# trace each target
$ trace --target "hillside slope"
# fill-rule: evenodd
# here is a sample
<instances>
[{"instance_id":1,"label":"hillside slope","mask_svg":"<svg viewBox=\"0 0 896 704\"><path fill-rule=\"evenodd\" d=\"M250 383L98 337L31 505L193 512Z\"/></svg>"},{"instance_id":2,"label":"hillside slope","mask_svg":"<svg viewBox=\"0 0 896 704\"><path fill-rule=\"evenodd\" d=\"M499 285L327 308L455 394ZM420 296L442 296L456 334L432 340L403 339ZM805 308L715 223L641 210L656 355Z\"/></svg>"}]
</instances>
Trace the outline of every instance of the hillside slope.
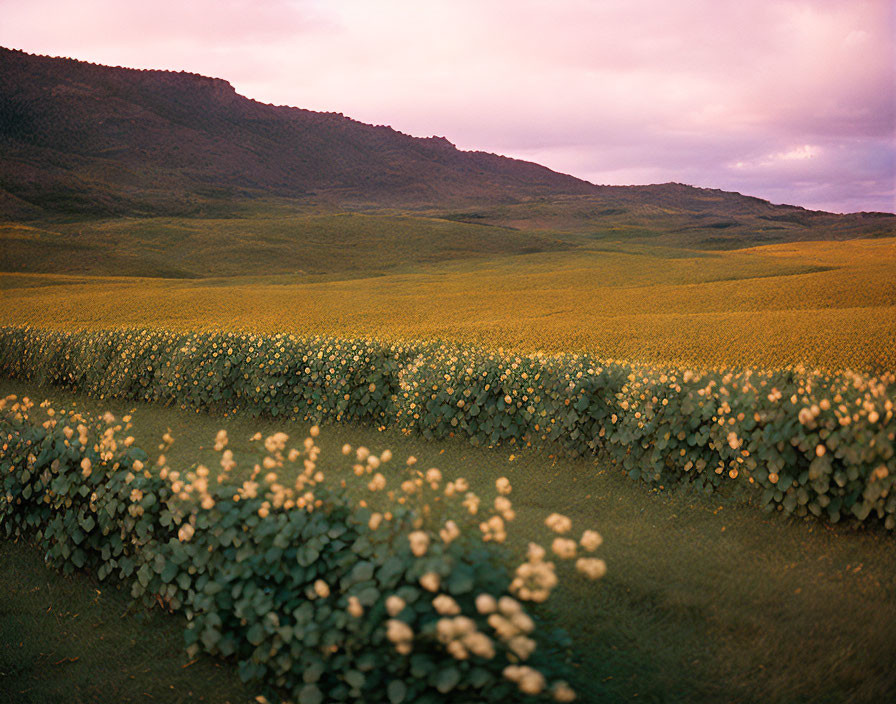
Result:
<instances>
[{"instance_id":1,"label":"hillside slope","mask_svg":"<svg viewBox=\"0 0 896 704\"><path fill-rule=\"evenodd\" d=\"M488 241L472 249L502 253L538 251L594 241L640 242L705 249L726 249L791 241L865 237L896 234L896 215L875 213L833 215L728 192L673 183L644 186L597 186L536 164L482 152L459 151L445 137L415 138L386 127L363 124L342 115L265 104L240 96L227 81L188 73L111 67L0 48L0 222L39 224L38 231L2 227L0 271L54 271L59 246L108 251L110 233L105 223L126 216L184 217L191 221L175 227L190 230L197 219L205 220L202 230L223 220L298 211L331 214L361 209L379 214L386 238L407 228L388 219L395 215L421 215L491 228L464 231L467 243L454 248L465 252L480 235ZM156 235L124 223L117 245L133 248L128 262L116 260L90 267L105 274L120 270L187 276L208 274L209 266L179 265L169 270L139 255L145 249L166 252ZM319 243L296 222L282 243L293 247L289 259L302 258ZM441 259L443 225L421 222L422 230L433 234L413 260ZM59 221L79 220L74 243ZM236 229L268 231L270 224L236 223ZM284 270L309 269L292 260ZM511 244L506 230L522 231ZM209 237L201 245L228 245Z\"/></svg>"},{"instance_id":2,"label":"hillside slope","mask_svg":"<svg viewBox=\"0 0 896 704\"><path fill-rule=\"evenodd\" d=\"M338 114L267 105L238 95L227 81L193 74L106 67L74 60L43 57L0 48L0 188L7 192L0 202L5 211L65 211L96 214L190 212L202 198L258 193L289 198L315 196L342 201L409 204L515 199L533 195L593 193L595 186L536 164L480 152L461 152L444 138L414 138L384 126L370 126Z\"/></svg>"}]
</instances>

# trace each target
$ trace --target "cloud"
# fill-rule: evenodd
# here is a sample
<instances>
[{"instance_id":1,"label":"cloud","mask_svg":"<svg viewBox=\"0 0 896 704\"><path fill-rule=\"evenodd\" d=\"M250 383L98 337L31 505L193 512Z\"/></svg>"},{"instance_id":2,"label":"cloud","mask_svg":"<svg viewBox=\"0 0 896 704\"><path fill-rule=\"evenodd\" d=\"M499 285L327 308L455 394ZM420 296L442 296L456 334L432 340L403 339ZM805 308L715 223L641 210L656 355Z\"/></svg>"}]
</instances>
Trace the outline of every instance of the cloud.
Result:
<instances>
[{"instance_id":1,"label":"cloud","mask_svg":"<svg viewBox=\"0 0 896 704\"><path fill-rule=\"evenodd\" d=\"M820 152L820 147L807 144L790 148L789 150L770 154L755 160L749 161L736 161L730 166L736 169L752 169L763 168L773 166L781 162L796 161L800 161L816 157Z\"/></svg>"},{"instance_id":2,"label":"cloud","mask_svg":"<svg viewBox=\"0 0 896 704\"><path fill-rule=\"evenodd\" d=\"M338 112L421 136L444 135L461 147L536 159L551 167L599 182L682 181L828 209L893 209L895 108L894 6L887 0L755 0L746 4L711 0L498 0L377 0L308 0L157 2L151 5L94 0L74 4L55 0L5 0L0 43L40 53L68 55L115 64L188 70L226 78L242 93L263 101Z\"/></svg>"}]
</instances>

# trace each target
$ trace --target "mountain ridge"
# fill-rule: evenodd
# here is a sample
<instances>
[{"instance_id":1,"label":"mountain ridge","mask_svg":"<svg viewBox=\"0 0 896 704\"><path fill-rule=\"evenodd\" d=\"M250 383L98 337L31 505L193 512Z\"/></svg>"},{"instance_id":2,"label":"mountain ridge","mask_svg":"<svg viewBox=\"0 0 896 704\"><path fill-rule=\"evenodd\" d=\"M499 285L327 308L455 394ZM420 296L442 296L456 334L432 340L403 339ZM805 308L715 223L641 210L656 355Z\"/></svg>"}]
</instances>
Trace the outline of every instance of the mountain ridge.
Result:
<instances>
[{"instance_id":1,"label":"mountain ridge","mask_svg":"<svg viewBox=\"0 0 896 704\"><path fill-rule=\"evenodd\" d=\"M0 216L15 222L50 218L183 217L232 217L254 202L271 199L332 210L397 209L465 222L534 231L546 229L599 238L648 239L703 248L727 248L767 242L887 235L896 231L896 216L886 213L831 214L733 192L676 183L623 186L597 185L531 162L485 152L460 150L444 136L414 137L386 125L370 125L338 113L265 103L240 95L227 80L189 72L121 67L0 48Z\"/></svg>"},{"instance_id":2,"label":"mountain ridge","mask_svg":"<svg viewBox=\"0 0 896 704\"><path fill-rule=\"evenodd\" d=\"M0 170L0 185L10 194L43 209L56 210L60 204L52 202L56 192L73 200L74 211L92 204L101 214L140 211L139 195L127 190L131 186L178 211L176 191L201 194L199 186L292 197L319 196L384 204L428 204L474 200L483 197L504 200L537 195L592 193L597 186L533 163L481 152L462 152L443 137L416 138L385 126L368 125L338 113L321 113L299 108L264 104L238 94L229 82L192 73L110 67L76 60L34 56L18 50L0 49L0 131L7 167ZM51 196L29 187L36 180L22 177L34 165L49 175ZM120 171L114 184L104 183L102 167Z\"/></svg>"}]
</instances>

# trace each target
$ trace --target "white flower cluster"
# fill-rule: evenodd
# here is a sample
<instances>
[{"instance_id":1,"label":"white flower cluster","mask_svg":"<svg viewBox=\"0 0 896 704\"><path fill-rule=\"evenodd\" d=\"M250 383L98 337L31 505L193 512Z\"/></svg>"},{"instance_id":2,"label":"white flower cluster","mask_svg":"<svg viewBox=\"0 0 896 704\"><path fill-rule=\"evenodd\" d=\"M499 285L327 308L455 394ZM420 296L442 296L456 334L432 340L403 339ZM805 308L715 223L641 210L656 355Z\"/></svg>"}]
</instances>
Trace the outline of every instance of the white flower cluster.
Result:
<instances>
[{"instance_id":1,"label":"white flower cluster","mask_svg":"<svg viewBox=\"0 0 896 704\"><path fill-rule=\"evenodd\" d=\"M544 602L549 598L551 591L557 585L558 580L553 562L545 562L545 549L534 543L530 543L527 552L527 560L517 567L514 578L510 586L510 591L523 601Z\"/></svg>"},{"instance_id":2,"label":"white flower cluster","mask_svg":"<svg viewBox=\"0 0 896 704\"><path fill-rule=\"evenodd\" d=\"M571 530L572 524L571 520L567 517L557 513L551 513L545 520L545 525L553 531L559 534L563 534L568 532Z\"/></svg>"},{"instance_id":3,"label":"white flower cluster","mask_svg":"<svg viewBox=\"0 0 896 704\"><path fill-rule=\"evenodd\" d=\"M477 630L475 622L470 618L463 616L456 616L452 618L441 618L437 623L437 637L439 641L453 657L459 660L466 660L470 654L489 659L495 657L495 651L493 642L487 635Z\"/></svg>"},{"instance_id":4,"label":"white flower cluster","mask_svg":"<svg viewBox=\"0 0 896 704\"><path fill-rule=\"evenodd\" d=\"M426 532L417 530L408 535L408 539L410 544L411 550L415 557L423 557L426 553L430 544L430 537Z\"/></svg>"},{"instance_id":5,"label":"white flower cluster","mask_svg":"<svg viewBox=\"0 0 896 704\"><path fill-rule=\"evenodd\" d=\"M522 665L510 665L505 668L504 673L505 678L517 684L521 692L532 695L536 695L541 693L545 689L546 683L544 676L536 670L528 666Z\"/></svg>"},{"instance_id":6,"label":"white flower cluster","mask_svg":"<svg viewBox=\"0 0 896 704\"><path fill-rule=\"evenodd\" d=\"M387 637L395 646L397 652L404 655L408 654L412 651L413 647L414 632L408 624L401 620L393 618L387 621Z\"/></svg>"},{"instance_id":7,"label":"white flower cluster","mask_svg":"<svg viewBox=\"0 0 896 704\"><path fill-rule=\"evenodd\" d=\"M486 521L480 524L480 529L482 533L482 539L485 541L504 542L507 536L504 521L500 515L494 515Z\"/></svg>"},{"instance_id":8,"label":"white flower cluster","mask_svg":"<svg viewBox=\"0 0 896 704\"><path fill-rule=\"evenodd\" d=\"M441 539L444 543L449 544L460 536L460 529L454 521L449 519L444 524L439 533Z\"/></svg>"},{"instance_id":9,"label":"white flower cluster","mask_svg":"<svg viewBox=\"0 0 896 704\"><path fill-rule=\"evenodd\" d=\"M536 648L536 642L528 636L534 631L535 625L531 618L527 615L518 601L508 596L503 596L496 601L489 595L481 595L477 600L477 609L480 613L488 615L487 621L501 641L503 641L510 651L521 660L526 660Z\"/></svg>"},{"instance_id":10,"label":"white flower cluster","mask_svg":"<svg viewBox=\"0 0 896 704\"><path fill-rule=\"evenodd\" d=\"M592 552L596 550L603 542L603 540L599 533L593 530L585 530L582 535L580 542L581 546L587 551Z\"/></svg>"},{"instance_id":11,"label":"white flower cluster","mask_svg":"<svg viewBox=\"0 0 896 704\"><path fill-rule=\"evenodd\" d=\"M573 539L558 537L554 539L551 547L553 552L562 559L571 559L575 557L577 544Z\"/></svg>"},{"instance_id":12,"label":"white flower cluster","mask_svg":"<svg viewBox=\"0 0 896 704\"><path fill-rule=\"evenodd\" d=\"M604 576L606 572L606 564L602 559L581 557L576 562L576 569L590 579L595 580Z\"/></svg>"}]
</instances>

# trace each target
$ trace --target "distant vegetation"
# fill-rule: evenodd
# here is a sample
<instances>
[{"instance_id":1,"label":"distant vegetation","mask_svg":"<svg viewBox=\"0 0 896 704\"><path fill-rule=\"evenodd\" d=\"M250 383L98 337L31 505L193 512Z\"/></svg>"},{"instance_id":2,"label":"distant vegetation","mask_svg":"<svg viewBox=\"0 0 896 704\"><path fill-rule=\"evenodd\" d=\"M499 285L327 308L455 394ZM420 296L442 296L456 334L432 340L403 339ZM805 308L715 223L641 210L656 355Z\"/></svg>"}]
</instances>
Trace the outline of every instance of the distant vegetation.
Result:
<instances>
[{"instance_id":1,"label":"distant vegetation","mask_svg":"<svg viewBox=\"0 0 896 704\"><path fill-rule=\"evenodd\" d=\"M219 219L153 218L123 218L91 221L59 222L0 223L0 271L16 272L173 278L239 277L288 273L302 280L350 278L403 269L423 263L567 249L575 245L566 238L537 233L521 233L502 227L473 225L411 214L333 213L313 208L301 209L282 207L236 217Z\"/></svg>"},{"instance_id":2,"label":"distant vegetation","mask_svg":"<svg viewBox=\"0 0 896 704\"><path fill-rule=\"evenodd\" d=\"M438 233L465 226L444 222L428 229L412 220L404 224L431 239L389 240L389 229L373 238L358 226L389 221L346 215L341 243L359 235L358 247L335 247L300 233L309 253L303 260L298 249L292 266L305 266L308 274L183 280L87 277L75 274L78 266L108 268L100 247L91 256L47 250L46 259L71 275L0 275L5 323L65 328L82 327L156 326L184 330L248 330L347 337L370 335L392 340L440 339L530 351L586 351L599 357L704 366L778 367L801 364L828 369L848 367L872 372L896 369L896 240L889 238L843 242L810 242L717 252L605 242L569 248L562 240L541 240L547 252L486 257L496 246L511 247L520 242L516 232L470 225L452 232L468 250L453 249ZM246 274L288 264L288 254L277 255L279 239L242 258L209 245L170 259L173 266L235 269L244 261ZM172 240L161 240L157 257L145 270L164 264L163 252L176 250ZM212 240L208 224L192 237ZM332 267L331 273L314 276L315 266ZM238 230L240 223L221 223L222 231ZM128 255L110 244L110 258ZM110 232L126 231L125 225L109 225ZM368 242L383 242L378 253ZM277 224L288 231L288 220Z\"/></svg>"},{"instance_id":3,"label":"distant vegetation","mask_svg":"<svg viewBox=\"0 0 896 704\"><path fill-rule=\"evenodd\" d=\"M4 287L3 320L8 323L71 326L157 325L182 329L244 329L406 339L439 339L529 350L589 352L604 358L703 365L852 367L870 371L892 368L896 348L894 214L825 214L728 192L674 184L622 187L595 186L529 163L476 152L460 152L444 139L419 139L336 115L263 105L238 95L225 81L187 74L112 68L0 49L0 215L0 286Z\"/></svg>"}]
</instances>

